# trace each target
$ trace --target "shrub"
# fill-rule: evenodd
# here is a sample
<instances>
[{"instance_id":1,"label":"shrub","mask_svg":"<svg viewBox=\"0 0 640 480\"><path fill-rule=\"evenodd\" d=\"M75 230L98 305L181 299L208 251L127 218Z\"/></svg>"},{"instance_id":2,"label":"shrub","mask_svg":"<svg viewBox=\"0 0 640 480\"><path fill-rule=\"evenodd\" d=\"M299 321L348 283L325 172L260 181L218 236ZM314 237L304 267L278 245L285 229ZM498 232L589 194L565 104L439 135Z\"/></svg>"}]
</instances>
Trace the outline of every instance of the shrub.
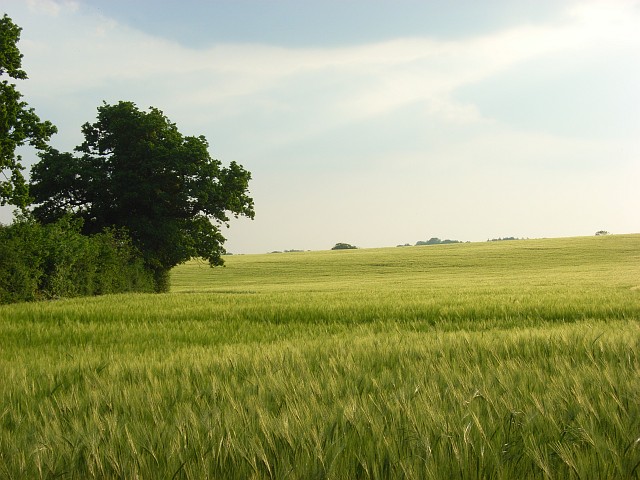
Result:
<instances>
[{"instance_id":1,"label":"shrub","mask_svg":"<svg viewBox=\"0 0 640 480\"><path fill-rule=\"evenodd\" d=\"M153 291L156 287L152 272L147 269L139 253L133 248L127 235L122 231L110 230L91 236L80 234L81 222L67 217L44 226L29 217L20 217L10 226L0 226L0 303L7 303L52 298L83 296L134 291Z\"/></svg>"},{"instance_id":2,"label":"shrub","mask_svg":"<svg viewBox=\"0 0 640 480\"><path fill-rule=\"evenodd\" d=\"M43 262L44 258L42 254L43 228L35 222L20 220L9 226L0 226L0 303L8 303L33 300L37 297L40 282L43 275Z\"/></svg>"}]
</instances>

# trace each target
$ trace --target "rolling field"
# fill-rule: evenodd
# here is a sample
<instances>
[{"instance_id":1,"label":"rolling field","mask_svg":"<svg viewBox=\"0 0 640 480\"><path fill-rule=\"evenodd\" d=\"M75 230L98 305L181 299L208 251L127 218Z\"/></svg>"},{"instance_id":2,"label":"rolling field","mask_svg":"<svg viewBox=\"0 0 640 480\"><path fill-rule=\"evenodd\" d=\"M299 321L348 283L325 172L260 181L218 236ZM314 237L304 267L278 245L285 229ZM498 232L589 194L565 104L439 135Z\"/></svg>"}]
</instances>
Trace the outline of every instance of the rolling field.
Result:
<instances>
[{"instance_id":1,"label":"rolling field","mask_svg":"<svg viewBox=\"0 0 640 480\"><path fill-rule=\"evenodd\" d=\"M640 478L640 235L611 236L226 257L226 268L211 269L195 260L172 271L172 293L159 295L119 295L0 306L0 478L232 478L351 479L355 478L476 479L615 479Z\"/></svg>"}]
</instances>

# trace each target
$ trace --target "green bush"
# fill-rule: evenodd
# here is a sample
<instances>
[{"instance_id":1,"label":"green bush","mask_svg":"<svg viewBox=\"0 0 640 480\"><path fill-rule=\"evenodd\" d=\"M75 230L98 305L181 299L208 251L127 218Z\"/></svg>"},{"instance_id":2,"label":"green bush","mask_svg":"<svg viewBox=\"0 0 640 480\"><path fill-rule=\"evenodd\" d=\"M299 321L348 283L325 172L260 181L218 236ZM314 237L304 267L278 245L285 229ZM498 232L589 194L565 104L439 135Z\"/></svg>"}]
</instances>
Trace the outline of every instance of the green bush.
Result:
<instances>
[{"instance_id":1,"label":"green bush","mask_svg":"<svg viewBox=\"0 0 640 480\"><path fill-rule=\"evenodd\" d=\"M0 303L8 303L53 298L82 296L135 291L153 291L155 287L153 273L146 268L141 257L131 244L127 235L123 231L110 230L91 236L81 235L80 230L82 226L80 221L66 218L44 226L29 217L20 217L10 226L0 226Z\"/></svg>"},{"instance_id":2,"label":"green bush","mask_svg":"<svg viewBox=\"0 0 640 480\"><path fill-rule=\"evenodd\" d=\"M39 224L22 219L9 226L0 226L0 303L11 303L21 301L27 301L36 299L41 279L43 275L43 264L44 258L42 254L43 230Z\"/></svg>"}]
</instances>

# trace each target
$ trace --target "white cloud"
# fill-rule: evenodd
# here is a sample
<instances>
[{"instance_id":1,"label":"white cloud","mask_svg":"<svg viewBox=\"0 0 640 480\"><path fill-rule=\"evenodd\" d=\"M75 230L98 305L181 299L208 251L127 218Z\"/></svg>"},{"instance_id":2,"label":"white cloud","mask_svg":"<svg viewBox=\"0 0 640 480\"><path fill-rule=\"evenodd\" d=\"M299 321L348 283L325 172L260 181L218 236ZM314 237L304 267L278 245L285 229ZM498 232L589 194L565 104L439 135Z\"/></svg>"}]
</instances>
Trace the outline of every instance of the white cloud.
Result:
<instances>
[{"instance_id":1,"label":"white cloud","mask_svg":"<svg viewBox=\"0 0 640 480\"><path fill-rule=\"evenodd\" d=\"M335 91L332 112L341 120L381 114L413 102L427 101L433 111L439 111L449 118L473 119L476 114L472 106L451 104L450 94L459 87L482 80L534 57L564 50L583 50L614 36L638 43L638 35L629 34L639 23L633 9L612 8L590 3L574 7L569 21L549 26L525 27L461 41L436 41L428 39L404 39L354 47L317 49L272 47L261 45L219 45L206 50L191 50L158 38L151 37L98 16L90 16L67 9L61 14L62 5L75 5L47 0L29 0L32 7L58 14L58 21L50 23L38 42L31 34L27 56L39 54L38 69L32 72L32 77L45 78L52 89L61 94L94 88L107 90L112 83L126 95L127 88L143 83L163 85L168 95L193 108L225 108L226 103L236 104L238 98L255 96L300 78L303 83L307 75L330 80ZM278 103L284 106L285 93Z\"/></svg>"}]
</instances>

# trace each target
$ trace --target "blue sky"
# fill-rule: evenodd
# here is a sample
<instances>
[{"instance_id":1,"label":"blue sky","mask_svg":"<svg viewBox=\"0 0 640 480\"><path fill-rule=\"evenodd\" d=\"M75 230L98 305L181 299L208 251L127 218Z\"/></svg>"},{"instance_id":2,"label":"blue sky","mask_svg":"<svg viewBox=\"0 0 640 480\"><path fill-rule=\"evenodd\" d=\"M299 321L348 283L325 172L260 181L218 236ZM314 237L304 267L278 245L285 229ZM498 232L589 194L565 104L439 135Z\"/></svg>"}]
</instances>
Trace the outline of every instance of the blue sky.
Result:
<instances>
[{"instance_id":1,"label":"blue sky","mask_svg":"<svg viewBox=\"0 0 640 480\"><path fill-rule=\"evenodd\" d=\"M225 162L238 161L254 174L251 188L256 204L256 219L234 221L226 233L228 250L239 254L289 249L326 249L341 241L364 247L392 246L436 237L475 241L507 236L532 238L589 235L602 228L615 233L640 232L640 93L640 1L489 0L485 1L342 0L314 1L266 0L258 1L0 0L1 8L23 28L20 46L29 80L18 84L30 105L60 128L51 144L66 151L81 143L80 124L94 120L100 102L134 101L139 107L158 106L187 135L206 135L213 156ZM25 151L24 159L33 161L33 152ZM10 218L4 209L0 221Z\"/></svg>"}]
</instances>

